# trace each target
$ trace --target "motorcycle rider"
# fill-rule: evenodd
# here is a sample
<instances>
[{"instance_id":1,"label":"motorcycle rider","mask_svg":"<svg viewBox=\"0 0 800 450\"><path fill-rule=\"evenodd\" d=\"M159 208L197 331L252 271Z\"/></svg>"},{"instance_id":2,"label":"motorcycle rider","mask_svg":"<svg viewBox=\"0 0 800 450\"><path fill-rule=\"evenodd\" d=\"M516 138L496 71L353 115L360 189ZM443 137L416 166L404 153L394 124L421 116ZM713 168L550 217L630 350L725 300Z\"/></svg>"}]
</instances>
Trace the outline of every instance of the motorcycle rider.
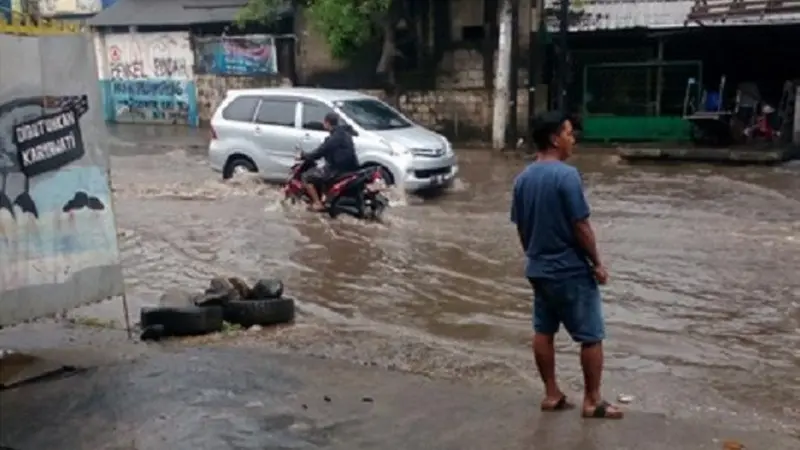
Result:
<instances>
[{"instance_id":1,"label":"motorcycle rider","mask_svg":"<svg viewBox=\"0 0 800 450\"><path fill-rule=\"evenodd\" d=\"M306 190L311 200L309 208L313 211L324 211L325 209L316 186L325 187L335 178L345 173L355 171L359 168L351 133L348 126L339 124L339 116L332 112L324 116L323 126L330 134L317 149L308 153L304 153L300 156L306 160L316 161L321 158L325 158L325 165L321 167L314 167L303 173L302 178Z\"/></svg>"}]
</instances>

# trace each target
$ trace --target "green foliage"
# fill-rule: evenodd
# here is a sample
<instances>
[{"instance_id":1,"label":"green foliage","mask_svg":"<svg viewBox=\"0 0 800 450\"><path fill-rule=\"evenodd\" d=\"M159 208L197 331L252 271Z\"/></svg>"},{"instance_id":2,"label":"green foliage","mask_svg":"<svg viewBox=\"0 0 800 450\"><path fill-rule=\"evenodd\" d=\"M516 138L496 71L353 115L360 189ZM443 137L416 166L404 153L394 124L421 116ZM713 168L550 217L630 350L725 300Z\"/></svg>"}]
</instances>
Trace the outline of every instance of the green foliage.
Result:
<instances>
[{"instance_id":1,"label":"green foliage","mask_svg":"<svg viewBox=\"0 0 800 450\"><path fill-rule=\"evenodd\" d=\"M316 30L324 36L329 45L334 56L340 58L353 57L366 44L380 37L377 22L387 15L391 0L308 0L304 2L306 15ZM249 22L268 22L274 19L279 7L284 4L282 0L249 0L247 4L239 13L237 21L240 25Z\"/></svg>"}]
</instances>

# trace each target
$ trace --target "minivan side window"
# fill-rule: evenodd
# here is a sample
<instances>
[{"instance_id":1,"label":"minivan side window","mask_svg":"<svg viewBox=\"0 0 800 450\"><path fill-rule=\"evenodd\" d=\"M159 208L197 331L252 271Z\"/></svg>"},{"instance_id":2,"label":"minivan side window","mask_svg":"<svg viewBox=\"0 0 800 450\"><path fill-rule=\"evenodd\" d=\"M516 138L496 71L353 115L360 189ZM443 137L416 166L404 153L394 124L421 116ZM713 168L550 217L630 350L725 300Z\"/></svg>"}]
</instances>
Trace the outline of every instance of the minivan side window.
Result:
<instances>
[{"instance_id":1,"label":"minivan side window","mask_svg":"<svg viewBox=\"0 0 800 450\"><path fill-rule=\"evenodd\" d=\"M318 103L304 102L303 104L302 119L302 128L308 130L325 131L323 124L325 116L329 113L334 111L331 108L323 104Z\"/></svg>"},{"instance_id":2,"label":"minivan side window","mask_svg":"<svg viewBox=\"0 0 800 450\"><path fill-rule=\"evenodd\" d=\"M295 126L295 114L297 102L293 100L262 99L256 118L256 122L260 124L293 127Z\"/></svg>"},{"instance_id":3,"label":"minivan side window","mask_svg":"<svg viewBox=\"0 0 800 450\"><path fill-rule=\"evenodd\" d=\"M252 122L259 99L258 97L250 97L242 96L235 99L222 110L222 117L226 120L242 122Z\"/></svg>"}]
</instances>

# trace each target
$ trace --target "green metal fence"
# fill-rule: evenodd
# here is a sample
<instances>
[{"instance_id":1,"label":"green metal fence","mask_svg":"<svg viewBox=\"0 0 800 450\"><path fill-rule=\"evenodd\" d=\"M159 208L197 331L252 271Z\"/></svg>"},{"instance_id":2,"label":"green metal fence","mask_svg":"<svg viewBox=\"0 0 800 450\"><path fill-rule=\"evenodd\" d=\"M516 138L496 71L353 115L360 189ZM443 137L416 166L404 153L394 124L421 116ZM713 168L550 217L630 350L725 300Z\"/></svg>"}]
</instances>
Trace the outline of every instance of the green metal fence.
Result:
<instances>
[{"instance_id":1,"label":"green metal fence","mask_svg":"<svg viewBox=\"0 0 800 450\"><path fill-rule=\"evenodd\" d=\"M698 61L675 61L669 62L617 63L585 65L583 76L583 95L584 139L611 141L618 140L657 141L689 139L689 125L681 118L687 81L692 78L702 81L702 63Z\"/></svg>"}]
</instances>

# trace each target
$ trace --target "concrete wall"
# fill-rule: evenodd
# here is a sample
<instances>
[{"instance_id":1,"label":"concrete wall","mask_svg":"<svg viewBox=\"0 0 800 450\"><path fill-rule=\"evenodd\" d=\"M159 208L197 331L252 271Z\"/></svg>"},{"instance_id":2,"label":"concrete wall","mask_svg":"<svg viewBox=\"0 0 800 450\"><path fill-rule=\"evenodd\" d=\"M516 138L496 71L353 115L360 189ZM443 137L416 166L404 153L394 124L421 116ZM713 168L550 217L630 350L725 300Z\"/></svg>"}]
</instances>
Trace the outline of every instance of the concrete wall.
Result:
<instances>
[{"instance_id":1,"label":"concrete wall","mask_svg":"<svg viewBox=\"0 0 800 450\"><path fill-rule=\"evenodd\" d=\"M98 70L102 86L105 118L108 122L184 124L195 126L199 125L195 83L193 77L194 55L191 48L189 32L170 32L142 33L132 32L96 35L95 44L99 62Z\"/></svg>"},{"instance_id":2,"label":"concrete wall","mask_svg":"<svg viewBox=\"0 0 800 450\"><path fill-rule=\"evenodd\" d=\"M102 146L106 139L94 60L89 38L84 36L22 37L0 35L0 194L0 327L122 294L124 287L119 259L109 180L108 153Z\"/></svg>"}]
</instances>

